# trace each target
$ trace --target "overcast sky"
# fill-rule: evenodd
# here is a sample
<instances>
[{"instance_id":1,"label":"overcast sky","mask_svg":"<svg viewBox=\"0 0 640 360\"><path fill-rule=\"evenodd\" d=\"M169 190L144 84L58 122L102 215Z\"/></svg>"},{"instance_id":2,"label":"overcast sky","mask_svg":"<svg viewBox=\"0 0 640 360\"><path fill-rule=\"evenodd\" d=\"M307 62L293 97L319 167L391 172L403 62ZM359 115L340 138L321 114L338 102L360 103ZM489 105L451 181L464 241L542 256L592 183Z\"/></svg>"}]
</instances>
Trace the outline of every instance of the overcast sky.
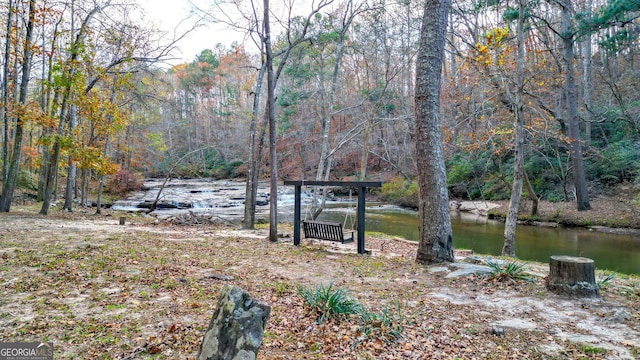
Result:
<instances>
[{"instance_id":1,"label":"overcast sky","mask_svg":"<svg viewBox=\"0 0 640 360\"><path fill-rule=\"evenodd\" d=\"M198 18L194 15L190 16L191 11L191 6L188 0L137 0L145 10L145 16L146 20L155 23L158 28L167 32L167 40L171 39L174 33L181 34L188 30L197 22ZM211 26L201 26L196 30L180 40L177 44L180 51L176 51L173 55L179 58L170 62L174 64L190 62L204 49L208 48L213 49L218 42L228 47L235 41L240 42L243 37L239 34L235 34L229 31L222 31L218 28Z\"/></svg>"}]
</instances>

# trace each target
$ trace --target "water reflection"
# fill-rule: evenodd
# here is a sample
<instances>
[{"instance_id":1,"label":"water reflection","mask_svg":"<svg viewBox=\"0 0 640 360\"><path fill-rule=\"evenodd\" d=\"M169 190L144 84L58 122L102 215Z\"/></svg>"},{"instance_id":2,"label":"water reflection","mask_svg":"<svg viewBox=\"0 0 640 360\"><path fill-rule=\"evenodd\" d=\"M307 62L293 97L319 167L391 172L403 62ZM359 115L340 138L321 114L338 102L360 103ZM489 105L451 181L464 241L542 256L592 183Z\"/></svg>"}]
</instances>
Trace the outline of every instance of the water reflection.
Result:
<instances>
[{"instance_id":1,"label":"water reflection","mask_svg":"<svg viewBox=\"0 0 640 360\"><path fill-rule=\"evenodd\" d=\"M533 260L547 263L550 255L559 255L582 256L594 259L598 268L614 270L618 272L640 274L640 235L606 234L585 229L540 227L519 225L516 231L516 250L518 257L524 260ZM452 220L454 247L461 249L471 249L478 253L497 255L501 253L503 241L504 222L491 220L485 217L464 213L452 213ZM418 218L416 212L390 207L367 207L366 222L366 230L380 232L418 241ZM342 222L350 216L345 216L346 212L352 212L352 208L336 207L323 212L321 218L328 221Z\"/></svg>"}]
</instances>

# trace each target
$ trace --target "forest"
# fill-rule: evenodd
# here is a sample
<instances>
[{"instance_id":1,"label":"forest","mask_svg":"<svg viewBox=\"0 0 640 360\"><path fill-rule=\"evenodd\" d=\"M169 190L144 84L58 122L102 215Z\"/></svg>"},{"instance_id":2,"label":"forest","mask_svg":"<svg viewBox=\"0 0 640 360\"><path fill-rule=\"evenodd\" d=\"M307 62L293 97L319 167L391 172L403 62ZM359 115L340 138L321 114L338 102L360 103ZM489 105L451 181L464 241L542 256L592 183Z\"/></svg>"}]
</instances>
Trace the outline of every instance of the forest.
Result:
<instances>
[{"instance_id":1,"label":"forest","mask_svg":"<svg viewBox=\"0 0 640 360\"><path fill-rule=\"evenodd\" d=\"M199 23L223 25L244 35L244 40L224 46L225 32L214 32L195 58L176 65L177 50L187 33L165 33L147 21L138 0L3 0L0 4L0 154L2 190L0 197L0 339L39 339L63 359L191 358L204 348L203 333L226 333L233 316L250 339L234 348L234 356L252 358L244 345L261 347L261 359L323 358L342 359L482 359L490 358L559 359L637 358L640 353L640 283L637 276L598 267L585 255L577 230L567 241L578 256L550 256L550 265L517 261L514 240L521 196L534 208L554 201L602 221L595 196L617 194L607 208L622 227L640 227L640 112L640 0L288 0L190 0ZM280 181L297 180L369 180L382 185L382 199L418 209L418 243L371 231L367 236L368 257L360 253L361 226L358 230L358 255L349 253L351 245L307 239L299 246L277 227L277 194ZM147 177L239 179L238 202L245 206L243 222L174 222L141 212L121 213L113 208L98 216L101 208L141 187ZM512 259L487 257L459 247L454 252L449 199L508 200L502 254ZM250 291L253 297L238 296L247 307L256 299L268 305L260 335L244 326L254 311L226 317L220 330L207 331L210 316L230 309L218 294L230 285ZM589 264L593 298L571 298L554 290L551 261ZM612 235L626 230L636 237L638 229L613 229L607 224L581 231L607 239L595 252L636 255L637 241L615 242ZM254 226L257 182L269 179L269 228ZM581 291L587 282L559 284ZM548 247L560 254L559 240ZM49 217L31 214L33 206Z\"/></svg>"},{"instance_id":2,"label":"forest","mask_svg":"<svg viewBox=\"0 0 640 360\"><path fill-rule=\"evenodd\" d=\"M1 211L8 211L17 191L38 197L44 214L55 199L64 199L64 209L71 210L74 202L101 201L102 193L117 195L138 186L142 177L269 177L277 167L277 179L382 179L398 193L412 188L417 173L414 100L417 56L423 1L347 0L323 0L308 7L284 7L272 13L274 108L267 108L267 84L261 6L253 1L213 2L195 11L205 22L221 23L245 34L245 41L225 47L215 33L192 62L166 65L181 40L142 24L137 3L105 0L9 0L0 4L1 33L0 108L2 183ZM609 192L621 183L638 183L640 168L640 31L640 0L549 0L545 1L455 0L450 11L446 39L441 102L442 134L450 197L470 199L509 199L515 169L521 168L525 197L550 201L577 201L580 210L588 210L590 196ZM275 115L275 132L268 127L268 112ZM273 140L276 157L269 156L268 147ZM517 167L516 153L522 154L521 166ZM519 52L518 37L524 39Z\"/></svg>"}]
</instances>

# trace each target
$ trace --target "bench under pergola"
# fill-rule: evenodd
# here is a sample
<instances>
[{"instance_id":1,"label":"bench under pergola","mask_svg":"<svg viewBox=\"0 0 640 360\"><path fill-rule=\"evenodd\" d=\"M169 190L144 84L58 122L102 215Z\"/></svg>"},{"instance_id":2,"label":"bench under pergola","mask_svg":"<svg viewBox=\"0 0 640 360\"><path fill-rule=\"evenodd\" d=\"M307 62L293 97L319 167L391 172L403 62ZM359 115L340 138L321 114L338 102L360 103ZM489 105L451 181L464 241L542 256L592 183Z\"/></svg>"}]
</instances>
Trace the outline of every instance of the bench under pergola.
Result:
<instances>
[{"instance_id":1,"label":"bench under pergola","mask_svg":"<svg viewBox=\"0 0 640 360\"><path fill-rule=\"evenodd\" d=\"M298 180L296 181L284 181L284 185L295 186L294 209L294 245L298 246L300 243L301 231L301 190L302 186L332 186L357 188L358 195L357 216L357 250L358 254L366 254L364 237L365 231L365 209L366 201L365 196L367 188L378 188L382 186L382 182L364 181L314 181Z\"/></svg>"}]
</instances>

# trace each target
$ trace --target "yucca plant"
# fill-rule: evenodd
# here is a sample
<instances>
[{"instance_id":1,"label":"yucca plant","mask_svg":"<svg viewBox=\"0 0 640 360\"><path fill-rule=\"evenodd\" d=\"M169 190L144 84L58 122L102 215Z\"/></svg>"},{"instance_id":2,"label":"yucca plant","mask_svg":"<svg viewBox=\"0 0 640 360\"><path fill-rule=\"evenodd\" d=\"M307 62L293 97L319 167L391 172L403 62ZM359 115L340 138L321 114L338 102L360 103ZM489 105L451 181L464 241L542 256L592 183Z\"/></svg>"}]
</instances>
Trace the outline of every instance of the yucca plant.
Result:
<instances>
[{"instance_id":1,"label":"yucca plant","mask_svg":"<svg viewBox=\"0 0 640 360\"><path fill-rule=\"evenodd\" d=\"M332 283L327 286L322 284L318 285L313 289L302 286L298 287L298 293L303 298L313 314L318 316L317 322L319 324L328 319L338 319L343 318L349 315L358 313L362 311L362 306L355 300L351 299L348 295L347 291L342 288L334 289Z\"/></svg>"},{"instance_id":2,"label":"yucca plant","mask_svg":"<svg viewBox=\"0 0 640 360\"><path fill-rule=\"evenodd\" d=\"M515 261L511 261L503 265L499 263L491 261L487 261L486 265L490 267L490 272L487 276L491 279L499 281L517 281L515 280L533 281L532 276L524 270L525 264Z\"/></svg>"},{"instance_id":3,"label":"yucca plant","mask_svg":"<svg viewBox=\"0 0 640 360\"><path fill-rule=\"evenodd\" d=\"M598 287L603 288L607 287L611 284L612 280L616 278L617 276L618 275L614 272L608 273L610 274L603 273L598 277L597 282Z\"/></svg>"}]
</instances>

